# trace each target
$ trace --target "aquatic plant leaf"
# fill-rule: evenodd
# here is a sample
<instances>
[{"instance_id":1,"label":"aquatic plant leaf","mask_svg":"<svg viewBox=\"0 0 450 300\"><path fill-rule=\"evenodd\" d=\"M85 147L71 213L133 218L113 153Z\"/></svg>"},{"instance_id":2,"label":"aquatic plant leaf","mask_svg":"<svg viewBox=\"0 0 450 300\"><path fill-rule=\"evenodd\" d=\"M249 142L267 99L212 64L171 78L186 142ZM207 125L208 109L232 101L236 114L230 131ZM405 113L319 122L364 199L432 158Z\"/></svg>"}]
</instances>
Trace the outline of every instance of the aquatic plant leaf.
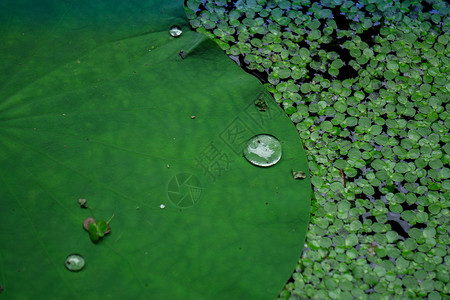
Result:
<instances>
[{"instance_id":1,"label":"aquatic plant leaf","mask_svg":"<svg viewBox=\"0 0 450 300\"><path fill-rule=\"evenodd\" d=\"M93 224L92 222L89 226L88 233L89 231L89 236L92 242L97 243L99 240L103 235L101 235L95 222Z\"/></svg>"},{"instance_id":2,"label":"aquatic plant leaf","mask_svg":"<svg viewBox=\"0 0 450 300\"><path fill-rule=\"evenodd\" d=\"M99 233L99 234L102 238L103 236L108 229L108 224L104 221L100 220L102 221L98 221L96 222L97 224L97 229Z\"/></svg>"},{"instance_id":3,"label":"aquatic plant leaf","mask_svg":"<svg viewBox=\"0 0 450 300\"><path fill-rule=\"evenodd\" d=\"M13 299L101 299L113 297L127 299L274 299L292 273L301 254L309 219L310 183L307 163L297 130L259 81L235 65L215 43L203 35L190 30L181 1L72 1L2 1L0 13L0 145L0 282L3 289L0 296ZM281 142L282 157L276 165L263 168L248 163L242 154L244 146L251 137L261 133L273 135ZM86 199L97 220L88 229L90 238L95 242L106 233L107 224L104 218L114 213L113 230L98 243L90 242L82 225L90 213L78 204L77 199ZM86 266L76 274L67 270L64 263L68 255L75 253L84 256ZM218 17L209 12L207 28L219 29ZM249 54L250 44L239 41L233 51ZM229 18L255 15L249 8L241 7L243 11ZM291 169L305 173L304 180L294 180ZM261 111L254 103L261 98L268 105ZM175 37L168 30L178 25Z\"/></svg>"}]
</instances>

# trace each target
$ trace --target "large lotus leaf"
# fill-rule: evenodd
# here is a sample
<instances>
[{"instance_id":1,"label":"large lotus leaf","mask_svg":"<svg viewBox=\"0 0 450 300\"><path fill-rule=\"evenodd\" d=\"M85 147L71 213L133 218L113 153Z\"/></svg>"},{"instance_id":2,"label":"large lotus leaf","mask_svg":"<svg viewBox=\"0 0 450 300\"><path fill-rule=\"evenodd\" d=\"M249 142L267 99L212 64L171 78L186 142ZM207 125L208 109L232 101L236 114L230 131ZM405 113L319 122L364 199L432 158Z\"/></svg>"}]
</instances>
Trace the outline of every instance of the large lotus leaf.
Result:
<instances>
[{"instance_id":1,"label":"large lotus leaf","mask_svg":"<svg viewBox=\"0 0 450 300\"><path fill-rule=\"evenodd\" d=\"M307 163L295 128L258 81L230 61L215 44L189 29L181 1L45 1L7 0L0 3L0 281L2 288L0 298L29 299L274 299L291 274L302 249L309 216L310 185L308 179L294 179L292 172L307 171ZM256 134L270 134L282 143L282 158L277 164L264 168L249 163L242 154L248 140ZM79 205L78 199L85 199L97 221L113 218L110 224L111 231L94 244L82 224L92 213ZM67 271L64 261L72 253L81 254L87 262L80 272ZM167 32L172 25L179 25L184 32L175 39ZM265 102L269 105L264 111L260 104Z\"/></svg>"}]
</instances>

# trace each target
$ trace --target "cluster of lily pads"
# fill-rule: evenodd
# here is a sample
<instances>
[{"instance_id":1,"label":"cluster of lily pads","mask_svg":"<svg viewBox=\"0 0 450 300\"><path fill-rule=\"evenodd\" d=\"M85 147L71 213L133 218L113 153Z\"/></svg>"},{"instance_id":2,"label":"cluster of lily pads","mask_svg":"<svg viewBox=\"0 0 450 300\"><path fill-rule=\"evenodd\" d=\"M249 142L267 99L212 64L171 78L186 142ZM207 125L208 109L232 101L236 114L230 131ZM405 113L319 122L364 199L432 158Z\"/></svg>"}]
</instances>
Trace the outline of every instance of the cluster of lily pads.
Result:
<instances>
[{"instance_id":1,"label":"cluster of lily pads","mask_svg":"<svg viewBox=\"0 0 450 300\"><path fill-rule=\"evenodd\" d=\"M450 7L444 0L417 1L362 0L358 1L328 0L317 1L255 0L239 1L187 0L187 11L192 27L213 39L235 60L251 73L259 77L296 126L307 153L314 194L311 210L311 221L303 252L294 275L280 294L279 299L389 299L393 298L442 299L450 293L449 272L450 259L449 220L450 176L450 102Z\"/></svg>"}]
</instances>

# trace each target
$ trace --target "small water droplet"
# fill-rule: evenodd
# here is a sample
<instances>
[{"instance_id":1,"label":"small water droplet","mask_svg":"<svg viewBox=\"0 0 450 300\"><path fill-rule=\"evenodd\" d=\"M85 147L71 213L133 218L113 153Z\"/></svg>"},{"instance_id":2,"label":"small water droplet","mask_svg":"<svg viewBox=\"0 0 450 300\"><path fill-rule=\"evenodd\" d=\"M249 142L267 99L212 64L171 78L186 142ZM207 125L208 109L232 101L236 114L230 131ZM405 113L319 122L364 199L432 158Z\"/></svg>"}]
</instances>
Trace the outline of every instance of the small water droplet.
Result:
<instances>
[{"instance_id":1,"label":"small water droplet","mask_svg":"<svg viewBox=\"0 0 450 300\"><path fill-rule=\"evenodd\" d=\"M281 144L279 140L273 136L264 134L263 134L252 137L247 143L243 151L245 158L251 163L258 166L264 167L268 167L273 165L277 163L281 158L282 151Z\"/></svg>"},{"instance_id":2,"label":"small water droplet","mask_svg":"<svg viewBox=\"0 0 450 300\"><path fill-rule=\"evenodd\" d=\"M85 261L83 257L81 255L77 254L72 254L68 256L65 261L65 265L67 269L74 272L79 271L83 269L85 265Z\"/></svg>"},{"instance_id":3,"label":"small water droplet","mask_svg":"<svg viewBox=\"0 0 450 300\"><path fill-rule=\"evenodd\" d=\"M178 37L182 34L182 30L180 26L176 25L172 26L169 30L170 35L173 37Z\"/></svg>"}]
</instances>

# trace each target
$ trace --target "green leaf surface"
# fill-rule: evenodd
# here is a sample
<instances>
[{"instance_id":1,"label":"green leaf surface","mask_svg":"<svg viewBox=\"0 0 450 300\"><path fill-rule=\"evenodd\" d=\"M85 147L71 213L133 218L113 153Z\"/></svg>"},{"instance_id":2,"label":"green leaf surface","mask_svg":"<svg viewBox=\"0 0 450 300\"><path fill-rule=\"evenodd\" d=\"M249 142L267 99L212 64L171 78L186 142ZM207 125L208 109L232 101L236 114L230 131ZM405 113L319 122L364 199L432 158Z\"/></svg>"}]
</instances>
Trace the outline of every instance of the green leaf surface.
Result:
<instances>
[{"instance_id":1,"label":"green leaf surface","mask_svg":"<svg viewBox=\"0 0 450 300\"><path fill-rule=\"evenodd\" d=\"M89 236L92 242L97 243L99 240L101 236L99 231L98 228L95 223L91 223L89 226L88 233L89 231Z\"/></svg>"},{"instance_id":2,"label":"green leaf surface","mask_svg":"<svg viewBox=\"0 0 450 300\"><path fill-rule=\"evenodd\" d=\"M37 1L2 1L0 13L0 144L0 268L1 298L12 299L274 299L292 273L301 253L309 218L310 184L306 158L295 127L257 80L230 61L215 43L190 30L180 1ZM275 136L282 144L282 159L272 167L263 168L252 165L242 155L243 147L252 136L263 133ZM86 199L98 221L115 214L110 233L95 245L89 238L98 239L98 233L104 234L106 222L91 225L88 235L82 226L89 213L78 204L78 199ZM64 265L66 257L73 252L82 255L87 263L80 272L69 272ZM175 39L168 32L172 25L178 25L183 33ZM294 180L292 169L306 173L304 180ZM268 105L264 112L254 105L262 97Z\"/></svg>"}]
</instances>

